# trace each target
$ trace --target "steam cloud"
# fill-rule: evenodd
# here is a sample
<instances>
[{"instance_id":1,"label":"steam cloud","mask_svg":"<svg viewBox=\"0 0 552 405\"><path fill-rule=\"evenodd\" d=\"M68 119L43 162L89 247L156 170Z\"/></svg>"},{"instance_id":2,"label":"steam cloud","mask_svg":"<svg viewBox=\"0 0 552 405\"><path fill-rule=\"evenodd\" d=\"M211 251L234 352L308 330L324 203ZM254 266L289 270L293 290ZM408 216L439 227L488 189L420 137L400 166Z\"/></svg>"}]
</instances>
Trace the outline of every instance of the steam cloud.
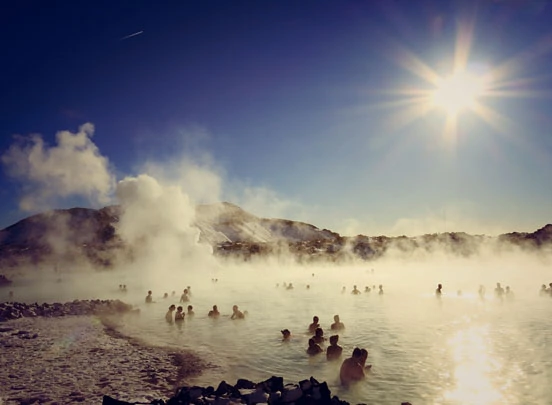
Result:
<instances>
[{"instance_id":1,"label":"steam cloud","mask_svg":"<svg viewBox=\"0 0 552 405\"><path fill-rule=\"evenodd\" d=\"M33 135L29 137L17 137L15 143L1 156L1 160L6 169L7 174L24 185L23 192L19 205L22 211L34 211L54 206L60 198L65 198L73 196L85 196L93 205L108 204L116 181L110 172L108 159L100 154L98 147L91 141L94 131L94 126L90 123L86 123L79 128L78 132L61 131L56 134L56 146L48 147L40 135Z\"/></svg>"}]
</instances>

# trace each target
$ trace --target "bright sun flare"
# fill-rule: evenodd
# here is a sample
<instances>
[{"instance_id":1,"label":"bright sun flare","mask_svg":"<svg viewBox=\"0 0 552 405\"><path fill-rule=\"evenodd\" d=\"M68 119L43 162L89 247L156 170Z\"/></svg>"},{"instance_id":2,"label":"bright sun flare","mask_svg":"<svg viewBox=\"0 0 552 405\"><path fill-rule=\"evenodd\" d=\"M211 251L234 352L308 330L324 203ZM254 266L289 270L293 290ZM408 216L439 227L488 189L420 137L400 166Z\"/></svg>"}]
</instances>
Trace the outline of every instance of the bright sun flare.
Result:
<instances>
[{"instance_id":1,"label":"bright sun flare","mask_svg":"<svg viewBox=\"0 0 552 405\"><path fill-rule=\"evenodd\" d=\"M444 109L447 114L454 115L458 114L464 110L475 108L476 102L478 98L483 92L482 79L472 74L465 72L458 72L446 78L441 79L437 84L436 88L431 94L431 103L433 107Z\"/></svg>"}]
</instances>

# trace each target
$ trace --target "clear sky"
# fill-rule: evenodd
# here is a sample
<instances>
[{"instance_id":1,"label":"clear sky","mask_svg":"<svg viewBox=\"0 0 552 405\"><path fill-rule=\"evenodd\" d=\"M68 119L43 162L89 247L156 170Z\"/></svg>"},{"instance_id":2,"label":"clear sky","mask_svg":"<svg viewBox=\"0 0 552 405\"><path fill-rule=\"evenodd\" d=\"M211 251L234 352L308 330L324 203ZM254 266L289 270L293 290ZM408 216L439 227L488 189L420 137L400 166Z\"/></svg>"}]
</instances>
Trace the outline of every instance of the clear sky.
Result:
<instances>
[{"instance_id":1,"label":"clear sky","mask_svg":"<svg viewBox=\"0 0 552 405\"><path fill-rule=\"evenodd\" d=\"M538 0L491 0L273 1L10 1L3 5L0 20L1 61L0 66L0 229L39 210L77 206L97 207L116 202L113 182L144 173L182 187L194 202L232 201L257 215L304 221L348 235L409 235L448 231L495 234L508 231L533 231L552 221L552 3Z\"/></svg>"}]
</instances>

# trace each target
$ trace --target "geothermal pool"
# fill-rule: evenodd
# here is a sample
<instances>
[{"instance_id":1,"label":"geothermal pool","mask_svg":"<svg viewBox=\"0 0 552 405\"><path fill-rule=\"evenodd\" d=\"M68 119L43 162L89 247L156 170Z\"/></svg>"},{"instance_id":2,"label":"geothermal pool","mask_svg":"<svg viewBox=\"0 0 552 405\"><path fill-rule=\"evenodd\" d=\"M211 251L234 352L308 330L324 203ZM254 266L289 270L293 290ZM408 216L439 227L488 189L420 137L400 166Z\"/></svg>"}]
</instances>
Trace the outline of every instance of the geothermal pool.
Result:
<instances>
[{"instance_id":1,"label":"geothermal pool","mask_svg":"<svg viewBox=\"0 0 552 405\"><path fill-rule=\"evenodd\" d=\"M121 328L123 332L154 344L194 350L214 366L191 382L200 385L217 385L222 379L234 384L239 377L261 382L273 375L283 375L288 383L314 376L320 381L327 381L333 394L352 403L396 404L406 400L416 404L545 404L552 402L552 340L548 327L552 312L552 297L539 297L539 285L552 281L549 265L506 260L499 263L456 261L431 265L400 263L295 268L251 264L229 268L204 269L177 276L172 280L165 276L138 280L128 275L106 274L95 276L97 291L94 296L86 297L94 283L60 282L55 291L47 286L26 299L51 301L53 292L59 301L77 298L120 298L141 308L140 317L126 317ZM324 354L311 358L305 354L308 338L307 327L314 315L318 315L327 338L332 334L329 328L335 314L339 314L346 327L340 335L340 343L347 357L355 346L367 348L372 367L365 380L348 389L340 388L338 378L341 361L327 362ZM178 304L180 293L188 284L192 286L191 302L197 315L193 319L186 318L181 327L165 322L164 316L170 304ZM516 299L500 301L492 293L496 282L511 286ZM362 292L364 287L383 284L385 293L381 296L375 291L354 296L350 293L355 283ZM233 303L249 313L246 319L233 321L229 319ZM216 320L207 317L207 311L216 303L223 316ZM156 303L145 305L144 298L148 289L153 289ZM292 330L292 340L282 342L280 330L285 328ZM444 283L444 294L440 300L433 295L437 283ZM476 292L480 283L486 286L486 300L481 300ZM286 291L281 285L292 281L295 289ZM119 293L118 284L127 284L129 292ZM176 295L163 300L163 293L174 291ZM26 296L23 286L16 294ZM346 286L347 293L341 294L342 286Z\"/></svg>"}]
</instances>

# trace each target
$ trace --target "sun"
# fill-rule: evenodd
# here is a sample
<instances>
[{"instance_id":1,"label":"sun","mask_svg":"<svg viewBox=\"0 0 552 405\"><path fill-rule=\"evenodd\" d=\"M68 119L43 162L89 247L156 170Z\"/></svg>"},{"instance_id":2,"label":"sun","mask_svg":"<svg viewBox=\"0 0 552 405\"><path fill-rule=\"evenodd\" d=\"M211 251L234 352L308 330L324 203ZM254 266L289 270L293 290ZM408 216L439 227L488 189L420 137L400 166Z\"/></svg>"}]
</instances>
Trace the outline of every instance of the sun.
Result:
<instances>
[{"instance_id":1,"label":"sun","mask_svg":"<svg viewBox=\"0 0 552 405\"><path fill-rule=\"evenodd\" d=\"M430 94L430 102L432 107L442 109L449 115L457 115L465 110L472 110L476 107L478 98L484 93L483 79L473 74L466 72L457 72L447 77L441 78L436 82L436 87Z\"/></svg>"}]
</instances>

